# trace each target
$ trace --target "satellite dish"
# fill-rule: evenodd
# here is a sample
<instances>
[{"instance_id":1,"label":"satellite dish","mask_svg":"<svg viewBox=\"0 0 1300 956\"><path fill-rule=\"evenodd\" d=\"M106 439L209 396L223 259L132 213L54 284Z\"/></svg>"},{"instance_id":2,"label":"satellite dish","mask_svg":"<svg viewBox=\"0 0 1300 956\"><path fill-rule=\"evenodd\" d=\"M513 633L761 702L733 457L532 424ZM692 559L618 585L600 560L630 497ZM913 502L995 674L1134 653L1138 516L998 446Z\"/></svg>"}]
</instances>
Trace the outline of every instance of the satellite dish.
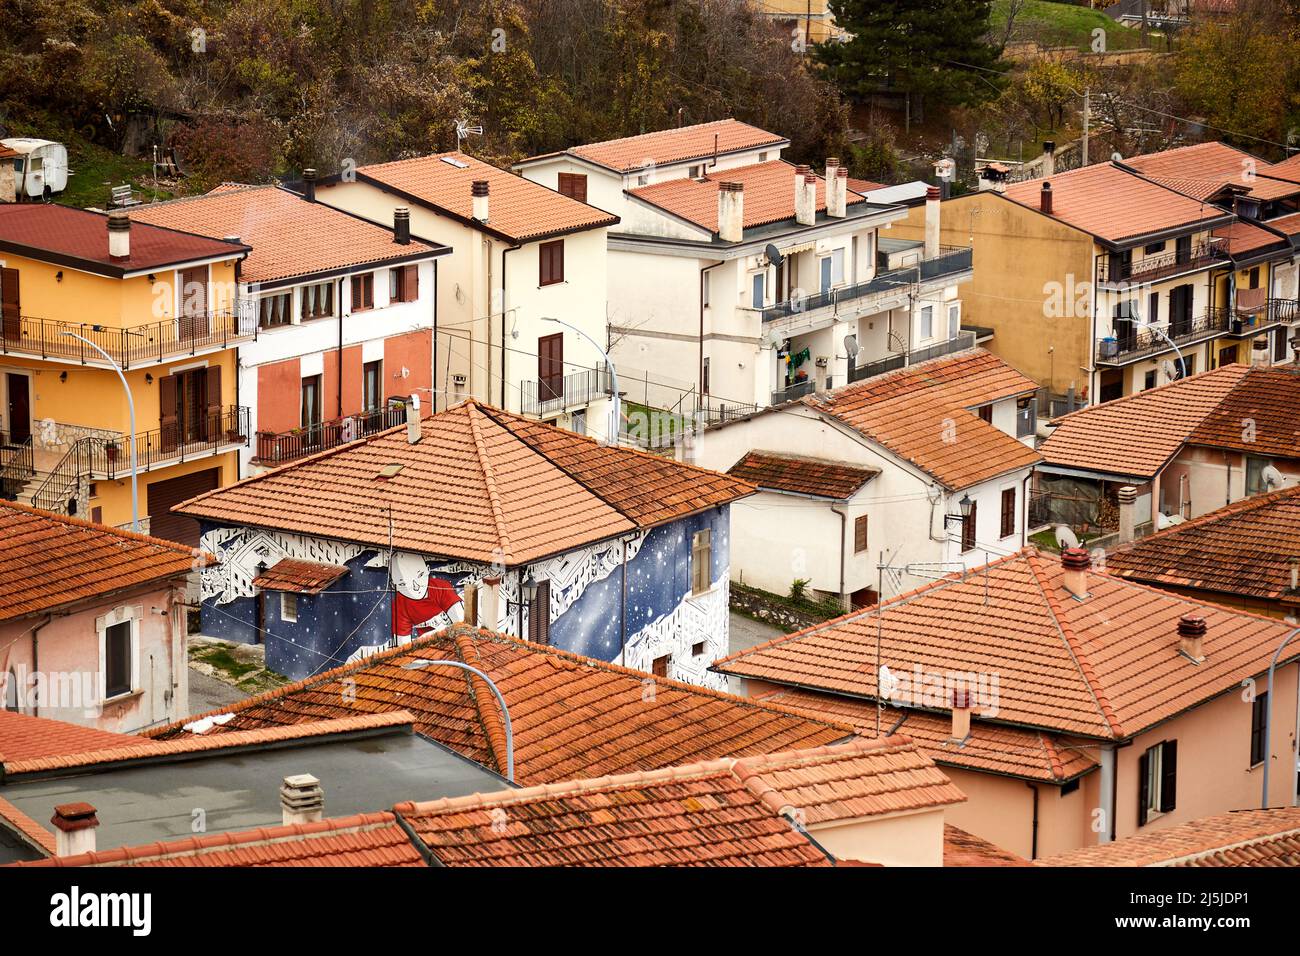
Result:
<instances>
[{"instance_id":1,"label":"satellite dish","mask_svg":"<svg viewBox=\"0 0 1300 956\"><path fill-rule=\"evenodd\" d=\"M782 256L774 244L769 243L765 249L765 254L769 264L775 266L780 266L783 260Z\"/></svg>"},{"instance_id":2,"label":"satellite dish","mask_svg":"<svg viewBox=\"0 0 1300 956\"><path fill-rule=\"evenodd\" d=\"M774 329L770 329L763 335L763 347L780 350L785 341L784 337Z\"/></svg>"},{"instance_id":3,"label":"satellite dish","mask_svg":"<svg viewBox=\"0 0 1300 956\"><path fill-rule=\"evenodd\" d=\"M1172 381L1180 378L1180 367L1178 363L1173 360L1165 359L1161 361L1161 369L1164 375L1166 381Z\"/></svg>"},{"instance_id":4,"label":"satellite dish","mask_svg":"<svg viewBox=\"0 0 1300 956\"><path fill-rule=\"evenodd\" d=\"M1285 480L1281 472L1273 465L1268 465L1261 471L1261 478L1265 485L1266 489L1281 488Z\"/></svg>"},{"instance_id":5,"label":"satellite dish","mask_svg":"<svg viewBox=\"0 0 1300 956\"><path fill-rule=\"evenodd\" d=\"M1063 524L1056 527L1054 532L1058 547L1064 550L1079 547L1079 541L1077 537L1069 527Z\"/></svg>"},{"instance_id":6,"label":"satellite dish","mask_svg":"<svg viewBox=\"0 0 1300 956\"><path fill-rule=\"evenodd\" d=\"M850 358L856 358L860 348L856 335L848 334L843 341L846 355Z\"/></svg>"}]
</instances>

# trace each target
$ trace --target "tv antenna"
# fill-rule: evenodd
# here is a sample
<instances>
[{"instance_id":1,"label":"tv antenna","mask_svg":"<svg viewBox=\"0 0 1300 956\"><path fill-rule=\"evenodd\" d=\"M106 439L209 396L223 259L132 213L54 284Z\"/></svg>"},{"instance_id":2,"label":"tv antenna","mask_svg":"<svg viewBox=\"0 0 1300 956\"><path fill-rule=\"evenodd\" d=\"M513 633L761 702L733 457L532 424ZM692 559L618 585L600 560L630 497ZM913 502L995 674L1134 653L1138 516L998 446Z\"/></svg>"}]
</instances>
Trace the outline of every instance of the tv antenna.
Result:
<instances>
[{"instance_id":1,"label":"tv antenna","mask_svg":"<svg viewBox=\"0 0 1300 956\"><path fill-rule=\"evenodd\" d=\"M471 135L481 136L484 128L480 125L469 126L467 120L456 120L455 129L457 141L457 151L460 151L463 141Z\"/></svg>"}]
</instances>

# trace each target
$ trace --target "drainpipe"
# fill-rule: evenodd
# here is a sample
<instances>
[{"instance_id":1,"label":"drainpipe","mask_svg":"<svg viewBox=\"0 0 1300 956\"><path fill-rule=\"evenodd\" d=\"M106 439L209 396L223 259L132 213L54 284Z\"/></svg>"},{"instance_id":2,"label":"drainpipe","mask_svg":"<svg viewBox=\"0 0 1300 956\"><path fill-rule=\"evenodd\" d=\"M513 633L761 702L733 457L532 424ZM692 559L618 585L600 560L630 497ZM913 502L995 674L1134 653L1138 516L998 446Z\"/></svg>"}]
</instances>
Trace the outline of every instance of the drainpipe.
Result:
<instances>
[{"instance_id":1,"label":"drainpipe","mask_svg":"<svg viewBox=\"0 0 1300 956\"><path fill-rule=\"evenodd\" d=\"M54 614L47 614L44 622L32 628L32 671L33 675L39 674L40 667L39 662L39 632L51 624L54 618ZM40 704L39 695L34 695L33 716L40 716Z\"/></svg>"},{"instance_id":2,"label":"drainpipe","mask_svg":"<svg viewBox=\"0 0 1300 956\"><path fill-rule=\"evenodd\" d=\"M1105 744L1100 749L1100 772L1099 795L1105 828L1098 838L1098 844L1110 843L1114 840L1115 826L1114 816L1117 799L1117 751L1114 744Z\"/></svg>"},{"instance_id":3,"label":"drainpipe","mask_svg":"<svg viewBox=\"0 0 1300 956\"><path fill-rule=\"evenodd\" d=\"M521 248L518 244L504 248L501 257L501 288L502 292L501 303L501 400L500 407L504 410L508 410L507 404L506 356L507 352L506 339L506 317L507 313L506 292L507 268L506 255ZM491 303L489 303L489 315L491 308ZM489 320L489 336L490 334L490 318Z\"/></svg>"},{"instance_id":4,"label":"drainpipe","mask_svg":"<svg viewBox=\"0 0 1300 956\"><path fill-rule=\"evenodd\" d=\"M697 394L703 397L704 371L704 339L705 335L704 326L705 321L704 310L704 290L705 274L711 270L722 265L722 261L712 265L701 268L699 278L699 358L697 374Z\"/></svg>"},{"instance_id":5,"label":"drainpipe","mask_svg":"<svg viewBox=\"0 0 1300 956\"><path fill-rule=\"evenodd\" d=\"M438 403L439 391L437 387L438 363L438 260L434 258L431 262L432 270L432 304L433 322L432 367L431 382L432 386L431 405L431 413L438 413ZM444 381L444 404L447 404L447 393L451 382ZM376 397L383 401L383 395Z\"/></svg>"},{"instance_id":6,"label":"drainpipe","mask_svg":"<svg viewBox=\"0 0 1300 956\"><path fill-rule=\"evenodd\" d=\"M342 417L343 347L344 337L344 315L342 306L343 284L343 277L339 278L338 306L339 313L338 324L337 367L337 417Z\"/></svg>"},{"instance_id":7,"label":"drainpipe","mask_svg":"<svg viewBox=\"0 0 1300 956\"><path fill-rule=\"evenodd\" d=\"M842 607L846 611L851 610L851 602L845 590L845 560L847 525L847 501L840 502L831 504L831 510L840 517L841 527L839 558L839 595ZM878 595L878 600L883 600L882 596Z\"/></svg>"},{"instance_id":8,"label":"drainpipe","mask_svg":"<svg viewBox=\"0 0 1300 956\"><path fill-rule=\"evenodd\" d=\"M1039 792L1038 787L1033 783L1026 780L1026 786L1032 791L1032 816L1031 849L1030 860L1038 859L1038 852L1039 812Z\"/></svg>"},{"instance_id":9,"label":"drainpipe","mask_svg":"<svg viewBox=\"0 0 1300 956\"><path fill-rule=\"evenodd\" d=\"M1267 689L1270 695L1265 708L1264 721L1264 762L1262 778L1261 809L1268 807L1271 754L1271 715L1274 702L1274 696L1272 692L1275 686L1275 674L1277 662L1288 643L1300 633L1300 629L1294 629L1283 640L1273 655L1268 671L1268 685Z\"/></svg>"}]
</instances>

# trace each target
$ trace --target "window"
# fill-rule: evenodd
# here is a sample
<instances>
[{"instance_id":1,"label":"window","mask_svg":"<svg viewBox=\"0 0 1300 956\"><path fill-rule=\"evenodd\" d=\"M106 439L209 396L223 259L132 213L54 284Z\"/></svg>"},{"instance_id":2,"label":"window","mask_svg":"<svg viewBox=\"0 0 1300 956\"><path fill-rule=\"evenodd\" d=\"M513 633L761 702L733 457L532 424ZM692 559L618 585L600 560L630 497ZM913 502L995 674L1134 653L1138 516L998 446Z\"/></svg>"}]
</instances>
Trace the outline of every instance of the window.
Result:
<instances>
[{"instance_id":1,"label":"window","mask_svg":"<svg viewBox=\"0 0 1300 956\"><path fill-rule=\"evenodd\" d=\"M587 199L587 178L586 174L558 173L558 191L565 196L584 203Z\"/></svg>"},{"instance_id":2,"label":"window","mask_svg":"<svg viewBox=\"0 0 1300 956\"><path fill-rule=\"evenodd\" d=\"M1273 360L1276 362L1285 362L1288 355L1288 330L1284 328L1279 328L1274 331L1273 336Z\"/></svg>"},{"instance_id":3,"label":"window","mask_svg":"<svg viewBox=\"0 0 1300 956\"><path fill-rule=\"evenodd\" d=\"M372 411L378 409L382 402L382 360L376 360L363 364L363 408L367 411Z\"/></svg>"},{"instance_id":4,"label":"window","mask_svg":"<svg viewBox=\"0 0 1300 956\"><path fill-rule=\"evenodd\" d=\"M291 324L292 300L292 293L286 292L281 294L262 297L259 301L259 324L261 328L267 328Z\"/></svg>"},{"instance_id":5,"label":"window","mask_svg":"<svg viewBox=\"0 0 1300 956\"><path fill-rule=\"evenodd\" d=\"M1165 741L1150 748L1139 758L1139 788L1138 826L1147 824L1151 812L1166 813L1176 808L1176 741Z\"/></svg>"},{"instance_id":6,"label":"window","mask_svg":"<svg viewBox=\"0 0 1300 956\"><path fill-rule=\"evenodd\" d=\"M1253 495L1260 494L1268 490L1263 477L1263 471L1270 463L1268 459L1252 456L1246 456L1245 468L1246 480L1246 495Z\"/></svg>"},{"instance_id":7,"label":"window","mask_svg":"<svg viewBox=\"0 0 1300 956\"><path fill-rule=\"evenodd\" d=\"M758 273L753 275L751 280L752 306L755 309L763 309L765 302L765 295L766 273Z\"/></svg>"},{"instance_id":8,"label":"window","mask_svg":"<svg viewBox=\"0 0 1300 956\"><path fill-rule=\"evenodd\" d=\"M539 248L539 266L540 270L539 285L544 286L564 282L564 244L562 239L550 242L542 243Z\"/></svg>"},{"instance_id":9,"label":"window","mask_svg":"<svg viewBox=\"0 0 1300 956\"><path fill-rule=\"evenodd\" d=\"M692 179L697 179L701 178L703 169L702 165L694 165L689 167L688 177Z\"/></svg>"},{"instance_id":10,"label":"window","mask_svg":"<svg viewBox=\"0 0 1300 956\"><path fill-rule=\"evenodd\" d=\"M702 272L702 284L701 301L702 307L707 308L710 306L711 284L712 273L708 272Z\"/></svg>"},{"instance_id":11,"label":"window","mask_svg":"<svg viewBox=\"0 0 1300 956\"><path fill-rule=\"evenodd\" d=\"M107 627L104 632L104 660L105 700L128 693L132 690L131 677L133 622L129 619Z\"/></svg>"},{"instance_id":12,"label":"window","mask_svg":"<svg viewBox=\"0 0 1300 956\"><path fill-rule=\"evenodd\" d=\"M979 407L977 410L978 415L981 420L992 425L993 417L993 404L988 404Z\"/></svg>"},{"instance_id":13,"label":"window","mask_svg":"<svg viewBox=\"0 0 1300 956\"><path fill-rule=\"evenodd\" d=\"M1146 255L1155 255L1164 251L1166 247L1166 242L1164 241L1148 244L1143 249L1143 253Z\"/></svg>"},{"instance_id":14,"label":"window","mask_svg":"<svg viewBox=\"0 0 1300 956\"><path fill-rule=\"evenodd\" d=\"M374 307L374 273L365 273L351 276L351 306L353 312L368 310Z\"/></svg>"},{"instance_id":15,"label":"window","mask_svg":"<svg viewBox=\"0 0 1300 956\"><path fill-rule=\"evenodd\" d=\"M711 584L711 529L705 529L694 533L692 540L692 555L691 562L692 584L692 594L700 594L708 590Z\"/></svg>"},{"instance_id":16,"label":"window","mask_svg":"<svg viewBox=\"0 0 1300 956\"><path fill-rule=\"evenodd\" d=\"M1250 766L1255 766L1263 763L1266 758L1265 747L1265 725L1268 709L1268 691L1258 694L1252 704L1252 714L1250 744Z\"/></svg>"},{"instance_id":17,"label":"window","mask_svg":"<svg viewBox=\"0 0 1300 956\"><path fill-rule=\"evenodd\" d=\"M1260 286L1260 271L1259 267L1254 267L1250 269L1249 276L1249 289L1258 289Z\"/></svg>"},{"instance_id":18,"label":"window","mask_svg":"<svg viewBox=\"0 0 1300 956\"><path fill-rule=\"evenodd\" d=\"M1148 302L1147 319L1147 324L1156 324L1159 320L1159 303L1160 297L1158 292L1152 292L1149 296Z\"/></svg>"},{"instance_id":19,"label":"window","mask_svg":"<svg viewBox=\"0 0 1300 956\"><path fill-rule=\"evenodd\" d=\"M316 375L303 378L301 385L301 406L300 425L304 428L309 428L320 424L322 417L322 376Z\"/></svg>"},{"instance_id":20,"label":"window","mask_svg":"<svg viewBox=\"0 0 1300 956\"><path fill-rule=\"evenodd\" d=\"M762 163L766 162L768 154L766 151L762 151L758 155L757 163Z\"/></svg>"},{"instance_id":21,"label":"window","mask_svg":"<svg viewBox=\"0 0 1300 956\"><path fill-rule=\"evenodd\" d=\"M1192 238L1188 236L1176 238L1176 262L1179 264L1185 264L1191 262L1192 244Z\"/></svg>"},{"instance_id":22,"label":"window","mask_svg":"<svg viewBox=\"0 0 1300 956\"><path fill-rule=\"evenodd\" d=\"M570 417L570 430L576 434L583 435L587 434L587 409L581 409L573 412Z\"/></svg>"},{"instance_id":23,"label":"window","mask_svg":"<svg viewBox=\"0 0 1300 956\"><path fill-rule=\"evenodd\" d=\"M1186 375L1190 376L1196 373L1196 355L1184 355L1184 360L1186 368ZM1172 381L1183 377L1182 365L1175 358L1172 362L1174 372Z\"/></svg>"},{"instance_id":24,"label":"window","mask_svg":"<svg viewBox=\"0 0 1300 956\"><path fill-rule=\"evenodd\" d=\"M1016 489L1013 487L1002 490L1001 495L1000 537L1005 538L1015 534L1016 526L1016 502L1017 496Z\"/></svg>"},{"instance_id":25,"label":"window","mask_svg":"<svg viewBox=\"0 0 1300 956\"><path fill-rule=\"evenodd\" d=\"M549 581L544 580L537 584L534 596L528 604L528 639L535 643L549 645L550 604L549 595Z\"/></svg>"},{"instance_id":26,"label":"window","mask_svg":"<svg viewBox=\"0 0 1300 956\"><path fill-rule=\"evenodd\" d=\"M977 503L972 502L969 515L963 518L961 524L961 553L966 553L974 549L976 541Z\"/></svg>"},{"instance_id":27,"label":"window","mask_svg":"<svg viewBox=\"0 0 1300 956\"><path fill-rule=\"evenodd\" d=\"M298 596L296 593L282 592L280 596L280 617L282 621L292 623L298 622Z\"/></svg>"},{"instance_id":28,"label":"window","mask_svg":"<svg viewBox=\"0 0 1300 956\"><path fill-rule=\"evenodd\" d=\"M820 270L820 292L824 293L829 292L833 284L833 266L831 257L824 257L819 260Z\"/></svg>"},{"instance_id":29,"label":"window","mask_svg":"<svg viewBox=\"0 0 1300 956\"><path fill-rule=\"evenodd\" d=\"M862 553L868 549L868 532L869 516L863 515L856 518L854 522L854 553Z\"/></svg>"},{"instance_id":30,"label":"window","mask_svg":"<svg viewBox=\"0 0 1300 956\"><path fill-rule=\"evenodd\" d=\"M334 282L326 282L303 287L301 291L301 320L307 320L332 316L334 312L333 304Z\"/></svg>"},{"instance_id":31,"label":"window","mask_svg":"<svg viewBox=\"0 0 1300 956\"><path fill-rule=\"evenodd\" d=\"M1237 362L1238 352L1237 346L1234 345L1220 349L1218 361L1219 366L1229 365Z\"/></svg>"},{"instance_id":32,"label":"window","mask_svg":"<svg viewBox=\"0 0 1300 956\"><path fill-rule=\"evenodd\" d=\"M920 313L920 339L925 340L933 338L933 307L928 305L921 308Z\"/></svg>"},{"instance_id":33,"label":"window","mask_svg":"<svg viewBox=\"0 0 1300 956\"><path fill-rule=\"evenodd\" d=\"M1150 389L1156 386L1157 382L1157 374L1155 370L1150 370L1145 373L1144 382L1144 389Z\"/></svg>"},{"instance_id":34,"label":"window","mask_svg":"<svg viewBox=\"0 0 1300 956\"><path fill-rule=\"evenodd\" d=\"M692 645L692 655L697 657L703 655L706 650L706 646L705 642L697 642Z\"/></svg>"},{"instance_id":35,"label":"window","mask_svg":"<svg viewBox=\"0 0 1300 956\"><path fill-rule=\"evenodd\" d=\"M637 176L637 186L645 186L649 184L649 176L645 174L641 174Z\"/></svg>"},{"instance_id":36,"label":"window","mask_svg":"<svg viewBox=\"0 0 1300 956\"><path fill-rule=\"evenodd\" d=\"M18 678L16 672L11 669L8 673L4 687L4 710L12 712L20 712L19 699L19 692Z\"/></svg>"},{"instance_id":37,"label":"window","mask_svg":"<svg viewBox=\"0 0 1300 956\"><path fill-rule=\"evenodd\" d=\"M389 270L390 282L390 301L402 303L415 301L418 297L418 265L411 264Z\"/></svg>"},{"instance_id":38,"label":"window","mask_svg":"<svg viewBox=\"0 0 1300 956\"><path fill-rule=\"evenodd\" d=\"M657 677L666 678L669 676L669 670L671 663L671 655L664 655L653 660L652 665L652 674Z\"/></svg>"},{"instance_id":39,"label":"window","mask_svg":"<svg viewBox=\"0 0 1300 956\"><path fill-rule=\"evenodd\" d=\"M538 369L539 397L543 402L562 397L564 392L564 376L563 333L558 333L538 338Z\"/></svg>"},{"instance_id":40,"label":"window","mask_svg":"<svg viewBox=\"0 0 1300 956\"><path fill-rule=\"evenodd\" d=\"M948 305L948 339L955 339L960 335L961 329L960 321L961 311L959 304Z\"/></svg>"},{"instance_id":41,"label":"window","mask_svg":"<svg viewBox=\"0 0 1300 956\"><path fill-rule=\"evenodd\" d=\"M704 395L710 395L710 357L706 356L703 361L702 377L701 390Z\"/></svg>"}]
</instances>

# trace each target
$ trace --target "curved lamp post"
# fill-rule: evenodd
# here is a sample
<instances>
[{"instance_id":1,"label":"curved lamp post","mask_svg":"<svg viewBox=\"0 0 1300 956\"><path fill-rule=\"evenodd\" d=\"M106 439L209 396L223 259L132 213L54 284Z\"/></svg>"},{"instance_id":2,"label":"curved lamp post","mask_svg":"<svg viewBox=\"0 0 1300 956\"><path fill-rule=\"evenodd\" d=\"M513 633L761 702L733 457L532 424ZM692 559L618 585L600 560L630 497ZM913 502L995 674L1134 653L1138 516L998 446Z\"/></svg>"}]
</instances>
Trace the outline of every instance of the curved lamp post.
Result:
<instances>
[{"instance_id":1,"label":"curved lamp post","mask_svg":"<svg viewBox=\"0 0 1300 956\"><path fill-rule=\"evenodd\" d=\"M132 531L140 532L138 509L136 424L133 397L129 386L121 368L99 345L76 333L62 330L61 335L72 337L91 347L103 357L114 370L121 381L127 396L131 437L130 448L130 468L132 511Z\"/></svg>"},{"instance_id":2,"label":"curved lamp post","mask_svg":"<svg viewBox=\"0 0 1300 956\"><path fill-rule=\"evenodd\" d=\"M1187 367L1183 353L1164 330L1153 324L1141 324L1137 328L1148 330L1161 337L1173 350L1176 354L1178 358L1182 378L1187 378Z\"/></svg>"},{"instance_id":3,"label":"curved lamp post","mask_svg":"<svg viewBox=\"0 0 1300 956\"><path fill-rule=\"evenodd\" d=\"M503 714L507 753L506 779L514 785L514 752L513 735L510 714L504 698L497 686L486 673L469 665L457 661L438 659L417 659L402 665L402 669L415 670L433 666L447 666L469 672L485 681L495 696Z\"/></svg>"},{"instance_id":4,"label":"curved lamp post","mask_svg":"<svg viewBox=\"0 0 1300 956\"><path fill-rule=\"evenodd\" d=\"M1272 690L1274 686L1274 676L1277 662L1282 652L1287 645L1296 635L1300 634L1300 630L1292 630L1277 648L1270 663L1268 674L1268 688L1269 698L1265 707L1264 728L1264 762L1262 780L1261 810L1269 807L1269 786L1271 755L1271 712L1274 701Z\"/></svg>"},{"instance_id":5,"label":"curved lamp post","mask_svg":"<svg viewBox=\"0 0 1300 956\"><path fill-rule=\"evenodd\" d=\"M618 445L621 428L621 401L616 370L613 363L605 349L600 346L593 338L580 328L568 322L556 318L543 316L541 321L559 324L568 328L587 340L602 356L610 372L612 389L611 423L607 431L607 444Z\"/></svg>"}]
</instances>

